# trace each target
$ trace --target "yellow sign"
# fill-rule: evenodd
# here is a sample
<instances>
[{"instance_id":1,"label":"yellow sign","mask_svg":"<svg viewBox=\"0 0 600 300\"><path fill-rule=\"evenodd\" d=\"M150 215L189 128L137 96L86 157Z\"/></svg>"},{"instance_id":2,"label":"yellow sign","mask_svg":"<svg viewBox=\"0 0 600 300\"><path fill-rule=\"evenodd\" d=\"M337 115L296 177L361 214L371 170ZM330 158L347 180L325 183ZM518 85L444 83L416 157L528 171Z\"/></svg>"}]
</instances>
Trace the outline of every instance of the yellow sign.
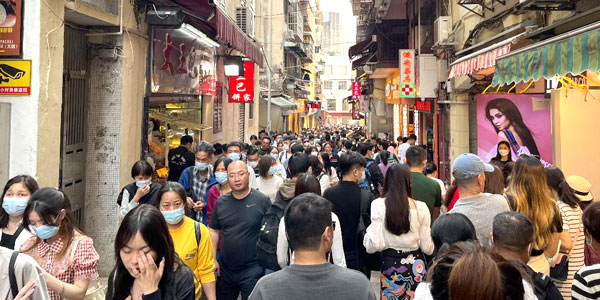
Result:
<instances>
[{"instance_id":1,"label":"yellow sign","mask_svg":"<svg viewBox=\"0 0 600 300\"><path fill-rule=\"evenodd\" d=\"M31 91L31 60L0 60L0 95L30 95Z\"/></svg>"}]
</instances>

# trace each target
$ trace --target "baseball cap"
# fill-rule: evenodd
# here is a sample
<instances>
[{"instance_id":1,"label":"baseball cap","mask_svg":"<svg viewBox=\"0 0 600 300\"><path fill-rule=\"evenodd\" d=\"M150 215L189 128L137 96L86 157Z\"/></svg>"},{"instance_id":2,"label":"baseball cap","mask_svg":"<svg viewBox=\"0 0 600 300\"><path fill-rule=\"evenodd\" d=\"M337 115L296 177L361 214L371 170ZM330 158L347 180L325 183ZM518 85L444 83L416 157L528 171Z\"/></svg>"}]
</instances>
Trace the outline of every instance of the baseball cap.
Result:
<instances>
[{"instance_id":1,"label":"baseball cap","mask_svg":"<svg viewBox=\"0 0 600 300\"><path fill-rule=\"evenodd\" d=\"M458 180L463 180L475 178L483 172L493 172L494 170L493 166L489 164L483 162L479 157L474 154L470 153L466 153L458 156L455 160L452 166L452 175Z\"/></svg>"},{"instance_id":2,"label":"baseball cap","mask_svg":"<svg viewBox=\"0 0 600 300\"><path fill-rule=\"evenodd\" d=\"M573 190L576 196L583 202L588 202L593 200L594 198L591 192L591 183L583 177L579 176L569 176L566 180L568 184Z\"/></svg>"}]
</instances>

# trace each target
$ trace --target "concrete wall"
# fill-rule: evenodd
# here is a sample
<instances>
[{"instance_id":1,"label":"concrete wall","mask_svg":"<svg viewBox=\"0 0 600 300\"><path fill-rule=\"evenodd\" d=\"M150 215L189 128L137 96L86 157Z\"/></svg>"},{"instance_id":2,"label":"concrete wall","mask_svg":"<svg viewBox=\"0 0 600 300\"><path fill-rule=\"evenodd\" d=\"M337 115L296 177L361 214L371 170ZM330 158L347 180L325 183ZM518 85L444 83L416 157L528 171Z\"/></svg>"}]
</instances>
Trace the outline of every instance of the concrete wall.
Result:
<instances>
[{"instance_id":1,"label":"concrete wall","mask_svg":"<svg viewBox=\"0 0 600 300\"><path fill-rule=\"evenodd\" d=\"M583 91L562 89L552 91L552 113L554 160L556 166L562 169L566 176L577 175L585 177L592 185L592 191L596 200L600 200L600 159L600 143L598 131L600 127L600 102L596 99L600 99L600 91L591 91L587 96Z\"/></svg>"}]
</instances>

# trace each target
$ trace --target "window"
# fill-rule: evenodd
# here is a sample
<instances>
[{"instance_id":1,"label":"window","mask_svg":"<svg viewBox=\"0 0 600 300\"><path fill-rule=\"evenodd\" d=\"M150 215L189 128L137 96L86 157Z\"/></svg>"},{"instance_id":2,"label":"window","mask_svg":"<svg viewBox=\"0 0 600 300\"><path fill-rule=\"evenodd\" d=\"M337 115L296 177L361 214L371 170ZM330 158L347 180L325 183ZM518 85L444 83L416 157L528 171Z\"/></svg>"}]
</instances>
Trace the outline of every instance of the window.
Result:
<instances>
[{"instance_id":1,"label":"window","mask_svg":"<svg viewBox=\"0 0 600 300\"><path fill-rule=\"evenodd\" d=\"M324 80L323 86L324 84L324 89L331 90L332 88L332 81L328 80L326 80L325 82Z\"/></svg>"},{"instance_id":2,"label":"window","mask_svg":"<svg viewBox=\"0 0 600 300\"><path fill-rule=\"evenodd\" d=\"M336 109L336 99L327 99L328 110L333 111L337 110Z\"/></svg>"},{"instance_id":3,"label":"window","mask_svg":"<svg viewBox=\"0 0 600 300\"><path fill-rule=\"evenodd\" d=\"M351 106L348 102L344 100L342 106L342 111L346 112L350 112L351 110Z\"/></svg>"},{"instance_id":4,"label":"window","mask_svg":"<svg viewBox=\"0 0 600 300\"><path fill-rule=\"evenodd\" d=\"M347 81L346 81L343 80L338 82L338 89L341 90L346 90L348 89L347 85Z\"/></svg>"},{"instance_id":5,"label":"window","mask_svg":"<svg viewBox=\"0 0 600 300\"><path fill-rule=\"evenodd\" d=\"M239 7L237 8L236 9L236 23L240 28L242 31L248 35L253 37L255 32L254 31L254 14L253 9L252 9L248 7Z\"/></svg>"},{"instance_id":6,"label":"window","mask_svg":"<svg viewBox=\"0 0 600 300\"><path fill-rule=\"evenodd\" d=\"M216 87L216 94L213 98L213 133L218 133L222 132L223 124L222 116L223 114L223 88L221 82L217 82Z\"/></svg>"}]
</instances>

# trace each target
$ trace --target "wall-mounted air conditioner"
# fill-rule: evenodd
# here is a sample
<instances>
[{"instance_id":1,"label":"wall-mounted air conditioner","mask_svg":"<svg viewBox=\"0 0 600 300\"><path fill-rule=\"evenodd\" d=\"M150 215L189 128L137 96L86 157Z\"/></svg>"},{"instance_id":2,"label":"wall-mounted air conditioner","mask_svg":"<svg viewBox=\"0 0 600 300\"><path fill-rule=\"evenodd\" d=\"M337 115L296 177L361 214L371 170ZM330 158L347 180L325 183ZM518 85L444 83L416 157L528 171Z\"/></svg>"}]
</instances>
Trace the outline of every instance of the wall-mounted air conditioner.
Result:
<instances>
[{"instance_id":1,"label":"wall-mounted air conditioner","mask_svg":"<svg viewBox=\"0 0 600 300\"><path fill-rule=\"evenodd\" d=\"M449 38L449 34L451 30L451 17L447 16L439 16L434 22L434 44L438 45L442 44Z\"/></svg>"}]
</instances>

